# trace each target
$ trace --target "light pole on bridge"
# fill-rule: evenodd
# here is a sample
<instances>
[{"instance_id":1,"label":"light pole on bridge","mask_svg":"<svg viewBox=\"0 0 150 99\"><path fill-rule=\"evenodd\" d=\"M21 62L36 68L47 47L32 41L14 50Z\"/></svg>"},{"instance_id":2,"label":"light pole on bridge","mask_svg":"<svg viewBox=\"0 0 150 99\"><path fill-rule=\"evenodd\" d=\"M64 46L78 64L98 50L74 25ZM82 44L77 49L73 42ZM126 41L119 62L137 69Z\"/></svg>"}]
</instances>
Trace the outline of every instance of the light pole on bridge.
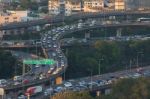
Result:
<instances>
[{"instance_id":1,"label":"light pole on bridge","mask_svg":"<svg viewBox=\"0 0 150 99\"><path fill-rule=\"evenodd\" d=\"M100 76L101 72L101 61L104 60L102 56L99 60L98 73Z\"/></svg>"},{"instance_id":2,"label":"light pole on bridge","mask_svg":"<svg viewBox=\"0 0 150 99\"><path fill-rule=\"evenodd\" d=\"M143 52L137 52L136 63L137 69L139 66L139 55L143 55Z\"/></svg>"}]
</instances>

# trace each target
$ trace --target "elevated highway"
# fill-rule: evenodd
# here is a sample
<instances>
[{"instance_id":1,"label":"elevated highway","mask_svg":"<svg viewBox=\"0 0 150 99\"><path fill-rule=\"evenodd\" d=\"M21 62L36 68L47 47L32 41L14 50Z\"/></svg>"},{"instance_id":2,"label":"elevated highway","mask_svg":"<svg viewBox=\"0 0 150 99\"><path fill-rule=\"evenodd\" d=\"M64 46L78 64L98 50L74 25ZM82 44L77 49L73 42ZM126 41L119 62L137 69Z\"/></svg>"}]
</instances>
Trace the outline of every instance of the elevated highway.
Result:
<instances>
[{"instance_id":1,"label":"elevated highway","mask_svg":"<svg viewBox=\"0 0 150 99\"><path fill-rule=\"evenodd\" d=\"M22 22L12 23L2 26L0 26L0 30L8 30L20 28L26 28L34 26L44 25L46 24L50 24L54 25L52 24L68 21L74 21L82 19L95 18L102 18L112 16L121 16L125 17L130 16L150 16L150 11L148 10L144 11L108 11L104 12L88 13L81 13L69 16L64 17L60 16L53 17L49 18L36 20L32 21Z\"/></svg>"},{"instance_id":2,"label":"elevated highway","mask_svg":"<svg viewBox=\"0 0 150 99\"><path fill-rule=\"evenodd\" d=\"M76 28L71 30L69 29L65 31L66 32L61 35L63 35L76 32L78 31L82 31L96 28L101 28L99 29L104 28L117 28L132 27L150 27L150 23L148 22L122 22L124 23L119 23L115 24L117 23L113 23L105 24L97 23L92 26L85 24L87 25L82 25L82 26L81 28ZM33 44L33 42L36 42L32 40L31 42L31 40L27 41L20 41L22 40L18 41L2 41L0 47L2 49L6 49L21 48L34 48L38 47L37 48L41 47L41 44ZM64 46L68 46L65 44L61 45ZM15 42L19 43L17 44L15 44ZM28 44L24 44L27 42L28 42ZM77 23L76 26L77 27ZM9 44L10 43L12 44Z\"/></svg>"}]
</instances>

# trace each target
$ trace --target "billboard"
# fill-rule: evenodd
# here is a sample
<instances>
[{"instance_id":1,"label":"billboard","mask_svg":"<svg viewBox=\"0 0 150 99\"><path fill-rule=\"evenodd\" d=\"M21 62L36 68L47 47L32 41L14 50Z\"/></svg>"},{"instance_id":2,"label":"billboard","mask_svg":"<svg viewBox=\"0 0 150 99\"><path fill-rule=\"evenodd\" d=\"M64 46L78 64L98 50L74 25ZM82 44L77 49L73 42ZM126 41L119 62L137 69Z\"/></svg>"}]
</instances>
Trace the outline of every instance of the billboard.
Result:
<instances>
[{"instance_id":1,"label":"billboard","mask_svg":"<svg viewBox=\"0 0 150 99\"><path fill-rule=\"evenodd\" d=\"M35 59L37 60L33 59L29 59L27 60L26 58L24 61L23 59L23 64L31 65L35 64L40 65L51 65L55 64L55 61L52 59L37 59L39 60Z\"/></svg>"}]
</instances>

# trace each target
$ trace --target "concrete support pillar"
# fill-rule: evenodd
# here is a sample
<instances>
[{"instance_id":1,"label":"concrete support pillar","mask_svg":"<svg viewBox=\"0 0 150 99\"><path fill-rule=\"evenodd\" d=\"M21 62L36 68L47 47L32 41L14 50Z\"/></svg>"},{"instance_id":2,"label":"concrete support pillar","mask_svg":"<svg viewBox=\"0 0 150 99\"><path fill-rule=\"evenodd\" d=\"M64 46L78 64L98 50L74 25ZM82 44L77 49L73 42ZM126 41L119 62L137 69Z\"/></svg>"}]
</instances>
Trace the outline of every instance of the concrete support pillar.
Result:
<instances>
[{"instance_id":1,"label":"concrete support pillar","mask_svg":"<svg viewBox=\"0 0 150 99\"><path fill-rule=\"evenodd\" d=\"M11 34L11 30L5 30L5 35L10 35Z\"/></svg>"},{"instance_id":2,"label":"concrete support pillar","mask_svg":"<svg viewBox=\"0 0 150 99\"><path fill-rule=\"evenodd\" d=\"M105 89L105 95L107 95L111 93L111 89Z\"/></svg>"},{"instance_id":3,"label":"concrete support pillar","mask_svg":"<svg viewBox=\"0 0 150 99\"><path fill-rule=\"evenodd\" d=\"M100 96L101 95L101 91L96 91L96 96Z\"/></svg>"},{"instance_id":4,"label":"concrete support pillar","mask_svg":"<svg viewBox=\"0 0 150 99\"><path fill-rule=\"evenodd\" d=\"M0 39L3 38L4 32L5 31L0 31Z\"/></svg>"},{"instance_id":5,"label":"concrete support pillar","mask_svg":"<svg viewBox=\"0 0 150 99\"><path fill-rule=\"evenodd\" d=\"M121 37L122 32L122 28L121 28L117 29L116 33L117 31L116 37Z\"/></svg>"},{"instance_id":6,"label":"concrete support pillar","mask_svg":"<svg viewBox=\"0 0 150 99\"><path fill-rule=\"evenodd\" d=\"M20 34L19 33L18 29L14 29L13 32L14 35Z\"/></svg>"},{"instance_id":7,"label":"concrete support pillar","mask_svg":"<svg viewBox=\"0 0 150 99\"><path fill-rule=\"evenodd\" d=\"M24 34L25 33L25 29L23 28L20 29L20 34Z\"/></svg>"},{"instance_id":8,"label":"concrete support pillar","mask_svg":"<svg viewBox=\"0 0 150 99\"><path fill-rule=\"evenodd\" d=\"M90 37L90 33L85 33L85 39L89 39Z\"/></svg>"},{"instance_id":9,"label":"concrete support pillar","mask_svg":"<svg viewBox=\"0 0 150 99\"><path fill-rule=\"evenodd\" d=\"M126 15L126 20L128 23L131 19L132 21L132 19L131 15Z\"/></svg>"},{"instance_id":10,"label":"concrete support pillar","mask_svg":"<svg viewBox=\"0 0 150 99\"><path fill-rule=\"evenodd\" d=\"M51 80L50 83L52 86L55 85L55 81L53 80Z\"/></svg>"}]
</instances>

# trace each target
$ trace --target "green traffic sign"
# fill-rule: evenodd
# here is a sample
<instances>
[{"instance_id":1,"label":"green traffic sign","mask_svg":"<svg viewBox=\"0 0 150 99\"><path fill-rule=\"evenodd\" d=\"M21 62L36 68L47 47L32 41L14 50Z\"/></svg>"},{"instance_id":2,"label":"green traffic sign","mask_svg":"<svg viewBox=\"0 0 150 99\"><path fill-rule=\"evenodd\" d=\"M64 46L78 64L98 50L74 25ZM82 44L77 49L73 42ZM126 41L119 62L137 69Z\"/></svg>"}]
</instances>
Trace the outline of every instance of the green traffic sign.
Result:
<instances>
[{"instance_id":1,"label":"green traffic sign","mask_svg":"<svg viewBox=\"0 0 150 99\"><path fill-rule=\"evenodd\" d=\"M31 60L23 60L23 64L25 64L30 65L28 64L33 65L31 64L43 65L41 64L45 65L48 64L46 65L51 65L55 64L55 61L52 59L43 59L35 60L29 59Z\"/></svg>"}]
</instances>

